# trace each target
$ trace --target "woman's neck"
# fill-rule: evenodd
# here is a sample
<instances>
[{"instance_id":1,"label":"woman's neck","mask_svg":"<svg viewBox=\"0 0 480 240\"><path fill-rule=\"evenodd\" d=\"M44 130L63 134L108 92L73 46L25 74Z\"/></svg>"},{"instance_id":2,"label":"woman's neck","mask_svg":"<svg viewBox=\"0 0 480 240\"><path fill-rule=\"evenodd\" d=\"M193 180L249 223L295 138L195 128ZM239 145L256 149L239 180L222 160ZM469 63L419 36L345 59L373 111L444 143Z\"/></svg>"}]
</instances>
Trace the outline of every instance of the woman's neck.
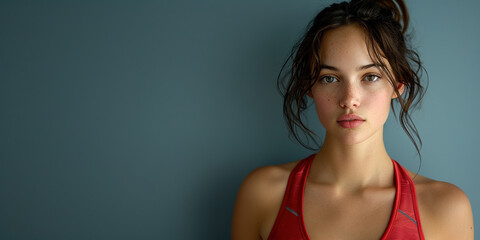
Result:
<instances>
[{"instance_id":1,"label":"woman's neck","mask_svg":"<svg viewBox=\"0 0 480 240\"><path fill-rule=\"evenodd\" d=\"M341 192L355 192L368 187L385 187L393 185L393 164L385 148L382 137L368 141L352 145L345 145L326 137L323 146L316 155L311 167L308 180L317 183L330 185L336 188Z\"/></svg>"}]
</instances>

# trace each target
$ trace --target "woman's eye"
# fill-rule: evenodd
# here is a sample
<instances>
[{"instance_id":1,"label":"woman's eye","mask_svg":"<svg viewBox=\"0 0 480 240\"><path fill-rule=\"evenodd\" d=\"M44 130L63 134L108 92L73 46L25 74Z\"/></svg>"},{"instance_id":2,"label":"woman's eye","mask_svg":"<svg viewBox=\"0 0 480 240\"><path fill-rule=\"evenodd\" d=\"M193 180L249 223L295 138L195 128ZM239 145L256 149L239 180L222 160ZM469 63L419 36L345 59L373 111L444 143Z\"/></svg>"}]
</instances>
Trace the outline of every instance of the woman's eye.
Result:
<instances>
[{"instance_id":1,"label":"woman's eye","mask_svg":"<svg viewBox=\"0 0 480 240\"><path fill-rule=\"evenodd\" d=\"M331 76L324 76L320 78L321 82L324 83L332 83L338 81L336 78L337 77Z\"/></svg>"},{"instance_id":2,"label":"woman's eye","mask_svg":"<svg viewBox=\"0 0 480 240\"><path fill-rule=\"evenodd\" d=\"M378 81L378 80L380 77L381 76L373 75L369 75L365 77L365 80L369 82L373 82Z\"/></svg>"}]
</instances>

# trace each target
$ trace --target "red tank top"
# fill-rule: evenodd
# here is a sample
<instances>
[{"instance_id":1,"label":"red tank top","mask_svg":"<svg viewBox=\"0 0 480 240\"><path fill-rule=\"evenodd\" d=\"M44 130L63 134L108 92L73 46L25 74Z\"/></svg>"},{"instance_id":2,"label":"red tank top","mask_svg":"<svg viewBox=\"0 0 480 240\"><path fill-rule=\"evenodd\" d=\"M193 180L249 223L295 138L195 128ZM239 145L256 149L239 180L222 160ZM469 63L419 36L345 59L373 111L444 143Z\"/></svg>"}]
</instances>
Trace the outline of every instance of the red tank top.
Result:
<instances>
[{"instance_id":1,"label":"red tank top","mask_svg":"<svg viewBox=\"0 0 480 240\"><path fill-rule=\"evenodd\" d=\"M290 174L287 185L283 201L274 225L267 240L309 240L304 224L303 213L303 196L305 184L308 172L315 155L312 155L300 161ZM394 170L396 190L394 205L388 225L381 239L382 240L424 240L424 238L420 222L414 185L412 180L404 168L392 159Z\"/></svg>"}]
</instances>

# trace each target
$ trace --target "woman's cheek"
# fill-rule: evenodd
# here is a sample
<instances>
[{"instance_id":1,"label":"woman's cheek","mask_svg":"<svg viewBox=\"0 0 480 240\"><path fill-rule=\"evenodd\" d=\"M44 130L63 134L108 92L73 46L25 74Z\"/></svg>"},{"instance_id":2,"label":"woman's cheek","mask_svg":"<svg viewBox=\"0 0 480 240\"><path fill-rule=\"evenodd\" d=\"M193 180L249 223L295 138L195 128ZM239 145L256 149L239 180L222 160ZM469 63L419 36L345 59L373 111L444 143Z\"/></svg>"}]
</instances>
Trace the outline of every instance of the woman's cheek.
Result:
<instances>
[{"instance_id":1,"label":"woman's cheek","mask_svg":"<svg viewBox=\"0 0 480 240\"><path fill-rule=\"evenodd\" d=\"M379 94L373 95L373 94L369 97L367 102L364 102L364 105L368 105L369 106L364 106L369 113L365 113L376 120L380 123L383 124L386 120L390 111L391 96L387 93L383 93L385 94Z\"/></svg>"},{"instance_id":2,"label":"woman's cheek","mask_svg":"<svg viewBox=\"0 0 480 240\"><path fill-rule=\"evenodd\" d=\"M317 114L320 121L325 128L328 128L329 123L336 118L335 111L335 105L334 100L332 97L326 96L324 97L316 97L314 98Z\"/></svg>"}]
</instances>

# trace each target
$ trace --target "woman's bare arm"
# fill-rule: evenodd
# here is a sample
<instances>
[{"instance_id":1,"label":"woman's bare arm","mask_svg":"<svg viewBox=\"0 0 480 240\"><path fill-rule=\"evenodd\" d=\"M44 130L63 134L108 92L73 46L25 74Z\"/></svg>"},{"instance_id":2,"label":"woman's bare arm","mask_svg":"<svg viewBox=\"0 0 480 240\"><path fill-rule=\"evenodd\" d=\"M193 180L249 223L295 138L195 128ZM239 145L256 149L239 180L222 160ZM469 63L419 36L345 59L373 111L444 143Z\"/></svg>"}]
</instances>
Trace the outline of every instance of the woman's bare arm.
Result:
<instances>
[{"instance_id":1,"label":"woman's bare arm","mask_svg":"<svg viewBox=\"0 0 480 240\"><path fill-rule=\"evenodd\" d=\"M472 210L469 199L463 191L455 185L449 183L436 181L428 184L424 187L420 187L419 196L420 217L423 225L424 225L424 232L426 239L443 239L474 240L473 217Z\"/></svg>"},{"instance_id":2,"label":"woman's bare arm","mask_svg":"<svg viewBox=\"0 0 480 240\"><path fill-rule=\"evenodd\" d=\"M263 172L261 168L253 171L245 178L238 192L233 213L232 230L232 240L253 239L251 240L261 239L259 234L260 218L259 214L263 191L262 186Z\"/></svg>"},{"instance_id":3,"label":"woman's bare arm","mask_svg":"<svg viewBox=\"0 0 480 240\"><path fill-rule=\"evenodd\" d=\"M275 216L282 201L289 173L292 167L295 163L284 166L267 166L258 168L253 171L246 177L241 186L238 193L234 209L232 225L232 240L259 239L268 238L268 234L271 227L265 221Z\"/></svg>"}]
</instances>

